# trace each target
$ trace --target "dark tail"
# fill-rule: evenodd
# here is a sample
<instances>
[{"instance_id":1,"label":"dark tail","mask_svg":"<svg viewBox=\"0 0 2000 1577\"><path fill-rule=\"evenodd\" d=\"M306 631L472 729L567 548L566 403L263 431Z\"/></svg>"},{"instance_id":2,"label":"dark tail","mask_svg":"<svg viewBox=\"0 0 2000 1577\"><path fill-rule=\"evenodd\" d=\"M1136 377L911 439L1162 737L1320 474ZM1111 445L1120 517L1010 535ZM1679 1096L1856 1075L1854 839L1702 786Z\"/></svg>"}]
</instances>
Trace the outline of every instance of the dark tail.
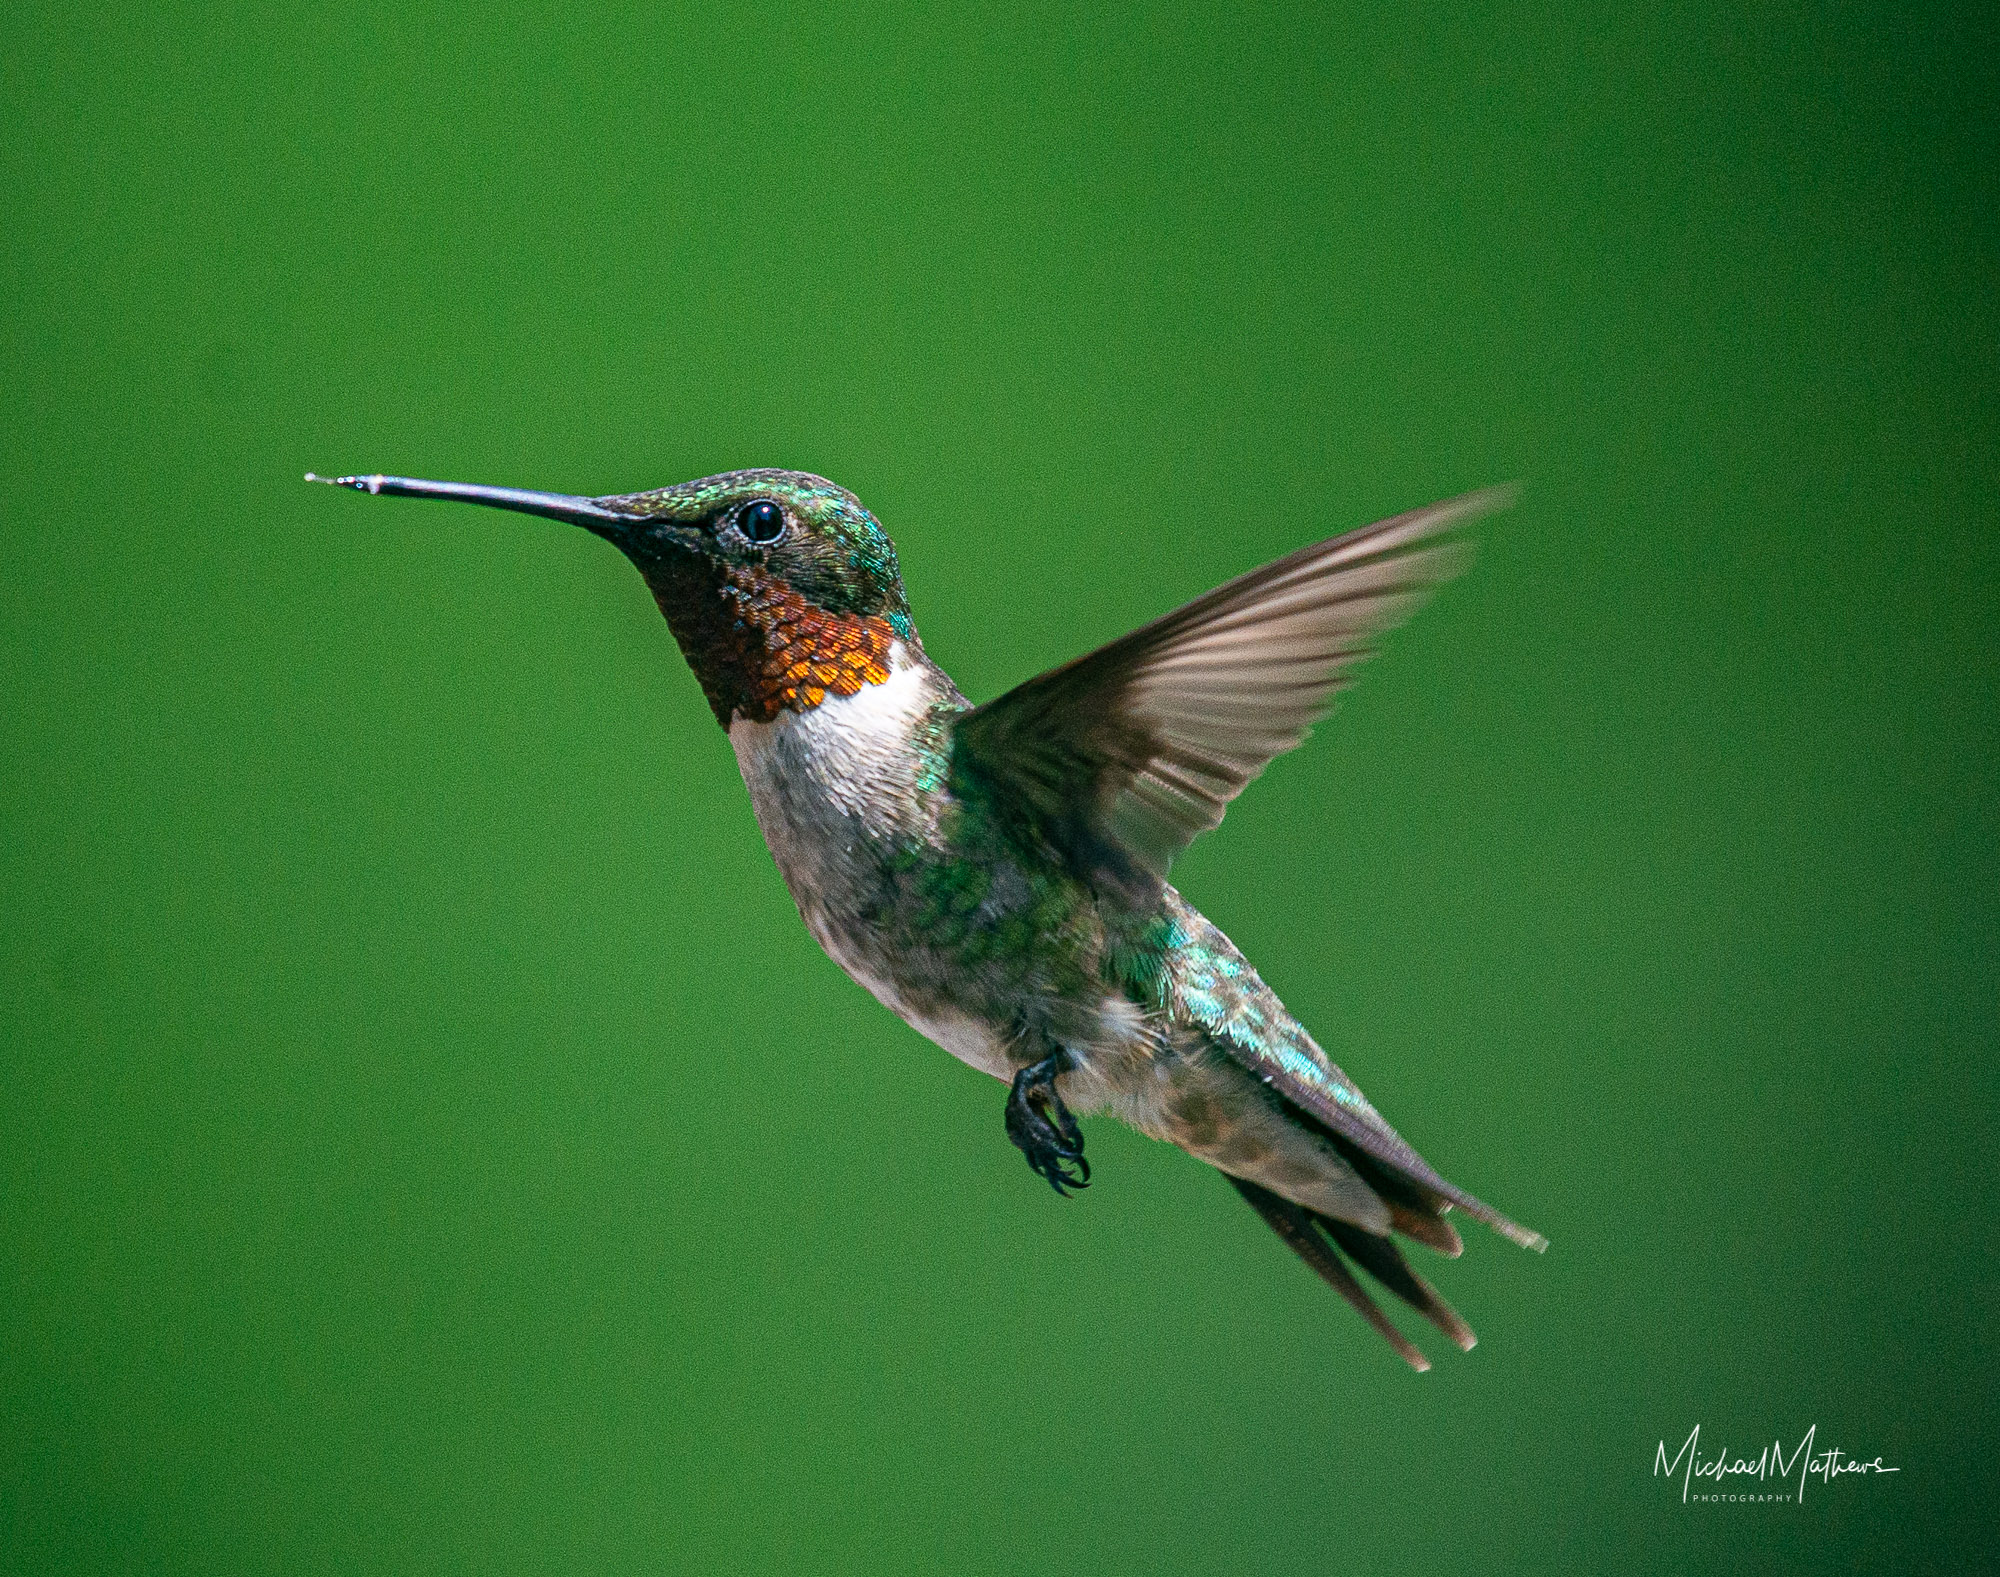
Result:
<instances>
[{"instance_id":1,"label":"dark tail","mask_svg":"<svg viewBox=\"0 0 2000 1577\"><path fill-rule=\"evenodd\" d=\"M1417 1372L1431 1367L1424 1354L1390 1322L1343 1260L1343 1253L1381 1285L1422 1314L1465 1351L1477 1341L1471 1329L1407 1263L1393 1241L1311 1211L1259 1185L1232 1176L1228 1179L1296 1254L1366 1319Z\"/></svg>"}]
</instances>

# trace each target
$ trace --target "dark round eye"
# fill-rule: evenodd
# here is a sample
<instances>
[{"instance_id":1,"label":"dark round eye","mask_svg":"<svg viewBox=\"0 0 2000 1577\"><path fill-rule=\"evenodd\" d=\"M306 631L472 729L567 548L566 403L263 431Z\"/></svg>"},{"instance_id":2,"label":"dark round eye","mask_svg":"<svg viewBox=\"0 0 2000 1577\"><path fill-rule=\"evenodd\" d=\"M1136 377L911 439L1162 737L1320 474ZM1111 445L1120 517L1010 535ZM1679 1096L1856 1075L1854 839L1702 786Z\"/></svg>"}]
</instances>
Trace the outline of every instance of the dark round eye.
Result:
<instances>
[{"instance_id":1,"label":"dark round eye","mask_svg":"<svg viewBox=\"0 0 2000 1577\"><path fill-rule=\"evenodd\" d=\"M767 499L754 501L745 505L736 513L735 522L745 539L754 544L765 545L776 542L784 535L786 528L785 516L779 505Z\"/></svg>"}]
</instances>

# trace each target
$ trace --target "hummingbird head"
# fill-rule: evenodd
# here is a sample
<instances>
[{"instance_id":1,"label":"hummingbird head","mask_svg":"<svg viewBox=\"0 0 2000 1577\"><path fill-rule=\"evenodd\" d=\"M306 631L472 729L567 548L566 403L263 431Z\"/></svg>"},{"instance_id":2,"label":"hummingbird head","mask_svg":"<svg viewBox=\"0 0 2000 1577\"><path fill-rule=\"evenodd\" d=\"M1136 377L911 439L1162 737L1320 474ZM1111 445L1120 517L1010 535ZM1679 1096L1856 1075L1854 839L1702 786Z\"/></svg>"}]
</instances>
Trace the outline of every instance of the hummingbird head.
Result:
<instances>
[{"instance_id":1,"label":"hummingbird head","mask_svg":"<svg viewBox=\"0 0 2000 1577\"><path fill-rule=\"evenodd\" d=\"M618 546L644 576L718 719L726 729L737 716L765 723L785 710L804 711L888 678L895 644L918 648L892 540L855 496L821 477L781 470L745 470L645 492L596 498L379 476L319 479L373 493L453 499L539 514L584 526Z\"/></svg>"}]
</instances>

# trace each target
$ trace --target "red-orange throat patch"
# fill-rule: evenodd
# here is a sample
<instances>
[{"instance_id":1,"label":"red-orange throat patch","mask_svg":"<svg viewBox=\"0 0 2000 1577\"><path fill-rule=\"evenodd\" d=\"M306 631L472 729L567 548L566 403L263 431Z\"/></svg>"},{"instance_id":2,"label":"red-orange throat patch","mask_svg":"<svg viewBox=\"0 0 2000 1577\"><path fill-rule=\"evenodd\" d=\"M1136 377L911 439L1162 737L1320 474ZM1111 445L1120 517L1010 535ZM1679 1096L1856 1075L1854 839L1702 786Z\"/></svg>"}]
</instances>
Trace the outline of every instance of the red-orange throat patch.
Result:
<instances>
[{"instance_id":1,"label":"red-orange throat patch","mask_svg":"<svg viewBox=\"0 0 2000 1577\"><path fill-rule=\"evenodd\" d=\"M865 685L885 683L890 676L890 651L898 635L887 619L836 614L812 604L777 577L752 567L732 568L716 590L725 618L689 620L709 627L683 634L682 618L692 611L685 600L656 585L655 593L719 719L726 724L732 715L767 723L783 711L805 711L818 707L829 695L852 696Z\"/></svg>"}]
</instances>

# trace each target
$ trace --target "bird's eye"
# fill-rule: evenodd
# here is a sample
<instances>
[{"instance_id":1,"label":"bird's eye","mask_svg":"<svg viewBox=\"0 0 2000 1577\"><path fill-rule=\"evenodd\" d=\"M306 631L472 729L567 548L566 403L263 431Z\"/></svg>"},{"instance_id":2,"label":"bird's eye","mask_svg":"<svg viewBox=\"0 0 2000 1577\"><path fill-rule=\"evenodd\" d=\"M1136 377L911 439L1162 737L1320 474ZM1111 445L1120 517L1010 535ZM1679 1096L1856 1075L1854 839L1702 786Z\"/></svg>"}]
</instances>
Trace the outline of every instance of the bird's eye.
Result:
<instances>
[{"instance_id":1,"label":"bird's eye","mask_svg":"<svg viewBox=\"0 0 2000 1577\"><path fill-rule=\"evenodd\" d=\"M758 545L767 545L777 541L785 534L786 522L782 509L770 499L749 502L736 513L735 522L747 542Z\"/></svg>"}]
</instances>

